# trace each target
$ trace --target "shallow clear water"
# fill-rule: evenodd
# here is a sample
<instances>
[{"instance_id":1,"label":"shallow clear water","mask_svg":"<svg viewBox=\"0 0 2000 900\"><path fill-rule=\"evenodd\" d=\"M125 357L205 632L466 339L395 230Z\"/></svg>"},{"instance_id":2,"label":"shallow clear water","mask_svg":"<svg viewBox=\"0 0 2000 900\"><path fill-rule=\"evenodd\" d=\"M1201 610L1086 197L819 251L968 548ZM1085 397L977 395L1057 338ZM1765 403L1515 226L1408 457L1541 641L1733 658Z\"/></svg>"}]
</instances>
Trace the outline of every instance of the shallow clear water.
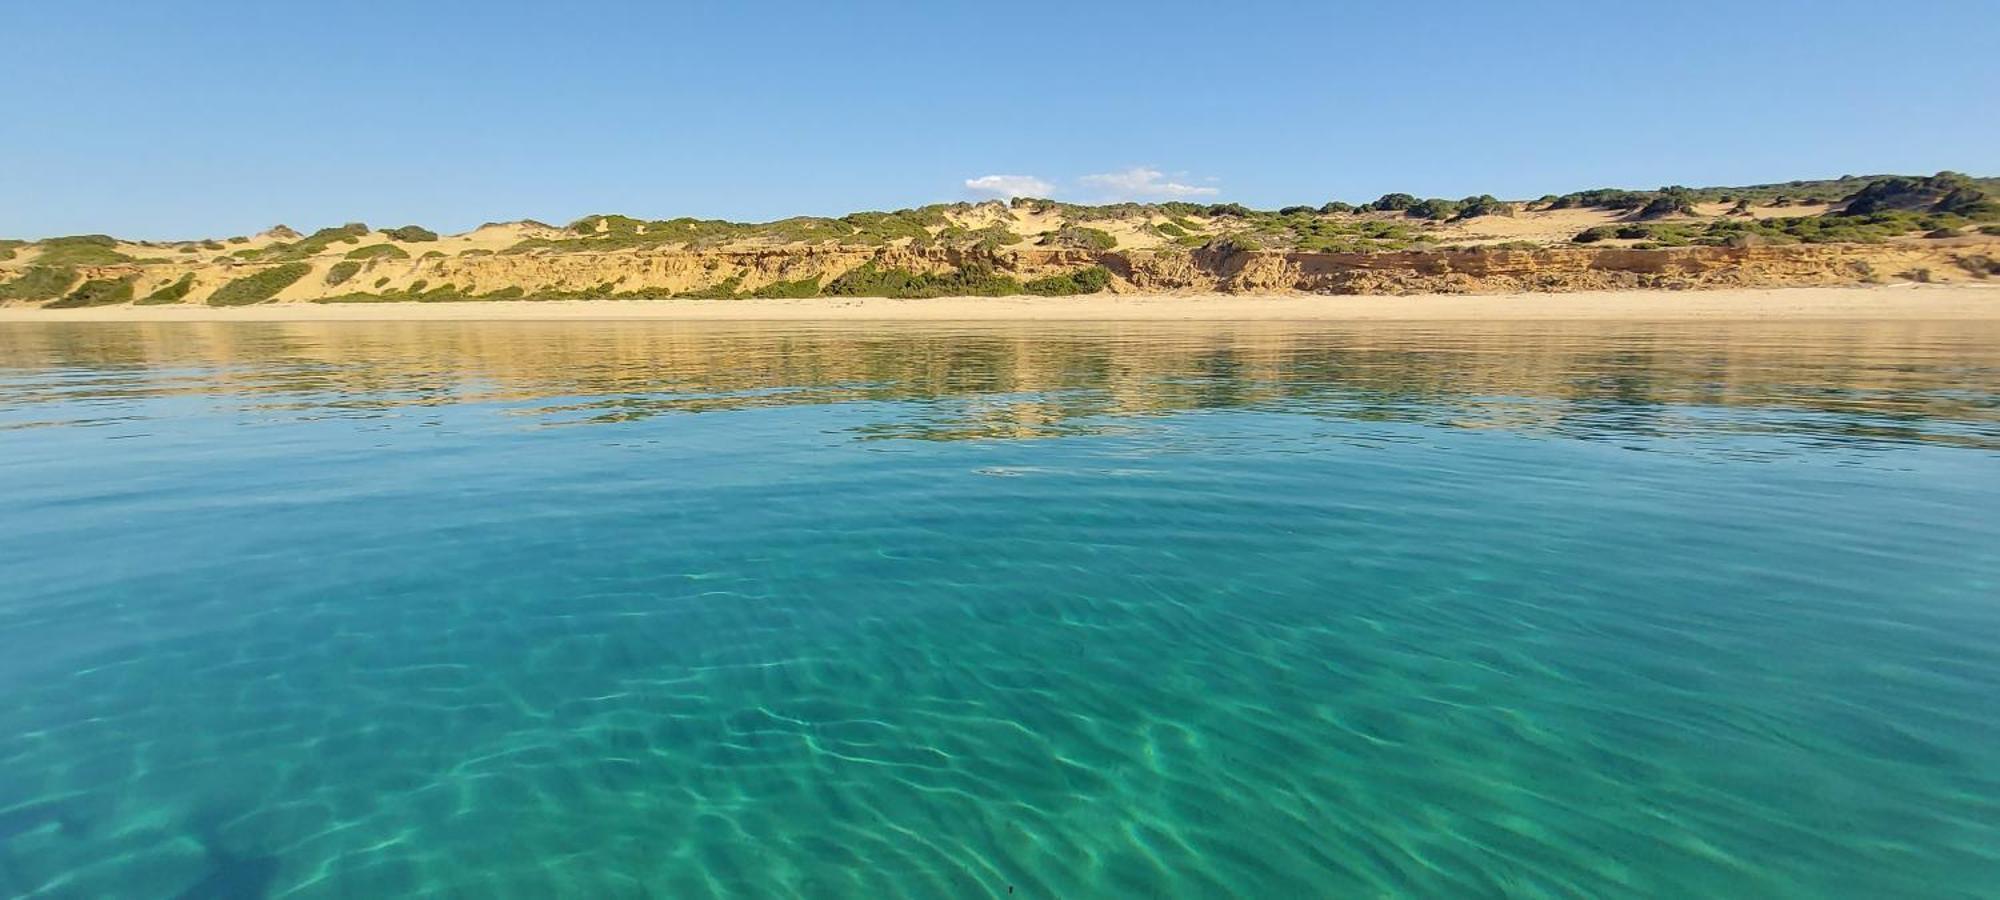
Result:
<instances>
[{"instance_id":1,"label":"shallow clear water","mask_svg":"<svg viewBox=\"0 0 2000 900\"><path fill-rule=\"evenodd\" d=\"M2000 883L2000 330L1963 324L881 327L862 333L778 324L8 325L0 342L0 894L40 897L728 896L1979 896Z\"/></svg>"}]
</instances>

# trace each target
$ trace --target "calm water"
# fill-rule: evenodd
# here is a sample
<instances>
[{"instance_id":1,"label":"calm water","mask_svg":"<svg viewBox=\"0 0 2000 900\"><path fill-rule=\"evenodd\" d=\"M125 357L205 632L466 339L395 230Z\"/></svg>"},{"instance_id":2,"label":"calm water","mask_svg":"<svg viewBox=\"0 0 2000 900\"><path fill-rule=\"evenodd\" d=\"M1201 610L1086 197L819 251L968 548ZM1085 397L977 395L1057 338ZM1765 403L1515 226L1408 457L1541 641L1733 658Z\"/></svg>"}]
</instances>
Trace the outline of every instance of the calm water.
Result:
<instances>
[{"instance_id":1,"label":"calm water","mask_svg":"<svg viewBox=\"0 0 2000 900\"><path fill-rule=\"evenodd\" d=\"M466 324L4 326L0 357L0 894L40 897L571 897L1992 896L2000 887L2000 329L1956 325L1688 326L1085 326L1004 328Z\"/></svg>"}]
</instances>

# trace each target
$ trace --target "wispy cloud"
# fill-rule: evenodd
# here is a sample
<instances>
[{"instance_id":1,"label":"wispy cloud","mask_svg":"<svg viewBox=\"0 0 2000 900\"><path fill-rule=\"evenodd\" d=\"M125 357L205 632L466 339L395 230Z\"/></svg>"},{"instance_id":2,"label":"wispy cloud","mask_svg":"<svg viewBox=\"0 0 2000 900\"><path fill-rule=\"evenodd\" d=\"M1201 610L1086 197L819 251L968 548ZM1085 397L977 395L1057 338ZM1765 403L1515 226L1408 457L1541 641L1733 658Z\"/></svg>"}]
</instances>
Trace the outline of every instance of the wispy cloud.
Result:
<instances>
[{"instance_id":1,"label":"wispy cloud","mask_svg":"<svg viewBox=\"0 0 2000 900\"><path fill-rule=\"evenodd\" d=\"M1122 171L1085 175L1077 180L1081 184L1117 200L1172 199L1216 195L1218 188L1192 185L1170 180L1162 171L1145 167L1135 167Z\"/></svg>"},{"instance_id":2,"label":"wispy cloud","mask_svg":"<svg viewBox=\"0 0 2000 900\"><path fill-rule=\"evenodd\" d=\"M1035 176L994 174L964 180L964 187L972 192L1006 198L1023 197L1048 197L1054 193L1054 185Z\"/></svg>"}]
</instances>

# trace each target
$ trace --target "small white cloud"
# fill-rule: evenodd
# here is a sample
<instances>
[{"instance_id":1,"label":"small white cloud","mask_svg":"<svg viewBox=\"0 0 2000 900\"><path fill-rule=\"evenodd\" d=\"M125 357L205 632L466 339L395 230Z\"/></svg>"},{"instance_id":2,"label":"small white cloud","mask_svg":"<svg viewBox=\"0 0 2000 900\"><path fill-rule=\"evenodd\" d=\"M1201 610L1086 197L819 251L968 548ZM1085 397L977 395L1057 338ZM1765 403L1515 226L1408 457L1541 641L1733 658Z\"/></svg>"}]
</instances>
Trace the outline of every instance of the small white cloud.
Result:
<instances>
[{"instance_id":1,"label":"small white cloud","mask_svg":"<svg viewBox=\"0 0 2000 900\"><path fill-rule=\"evenodd\" d=\"M965 188L973 192L1011 199L1017 197L1049 197L1055 188L1048 182L1032 176L996 174L967 179L963 183Z\"/></svg>"},{"instance_id":2,"label":"small white cloud","mask_svg":"<svg viewBox=\"0 0 2000 900\"><path fill-rule=\"evenodd\" d=\"M1079 179L1080 184L1099 190L1113 199L1172 199L1219 194L1218 188L1192 185L1168 180L1164 172L1146 167L1136 167L1124 171L1086 175Z\"/></svg>"}]
</instances>

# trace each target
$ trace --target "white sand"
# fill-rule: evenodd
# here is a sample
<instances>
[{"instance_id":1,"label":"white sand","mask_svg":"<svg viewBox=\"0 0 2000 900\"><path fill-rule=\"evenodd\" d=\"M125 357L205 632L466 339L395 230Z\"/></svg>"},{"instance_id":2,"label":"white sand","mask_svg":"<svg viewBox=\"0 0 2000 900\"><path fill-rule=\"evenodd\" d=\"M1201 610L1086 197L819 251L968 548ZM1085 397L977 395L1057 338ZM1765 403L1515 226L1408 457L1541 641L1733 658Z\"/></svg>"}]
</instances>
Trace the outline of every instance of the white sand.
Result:
<instances>
[{"instance_id":1,"label":"white sand","mask_svg":"<svg viewBox=\"0 0 2000 900\"><path fill-rule=\"evenodd\" d=\"M792 300L692 300L310 304L282 303L218 309L199 305L125 306L56 310L21 307L0 308L0 323L71 321L138 321L616 320L620 319L841 321L848 320L967 321L1208 320L1619 320L1642 321L1770 320L2000 320L2000 284L1687 291L1631 291L1542 294L1371 296L1262 295L1095 295L1076 297L941 298L937 299L823 298Z\"/></svg>"}]
</instances>

